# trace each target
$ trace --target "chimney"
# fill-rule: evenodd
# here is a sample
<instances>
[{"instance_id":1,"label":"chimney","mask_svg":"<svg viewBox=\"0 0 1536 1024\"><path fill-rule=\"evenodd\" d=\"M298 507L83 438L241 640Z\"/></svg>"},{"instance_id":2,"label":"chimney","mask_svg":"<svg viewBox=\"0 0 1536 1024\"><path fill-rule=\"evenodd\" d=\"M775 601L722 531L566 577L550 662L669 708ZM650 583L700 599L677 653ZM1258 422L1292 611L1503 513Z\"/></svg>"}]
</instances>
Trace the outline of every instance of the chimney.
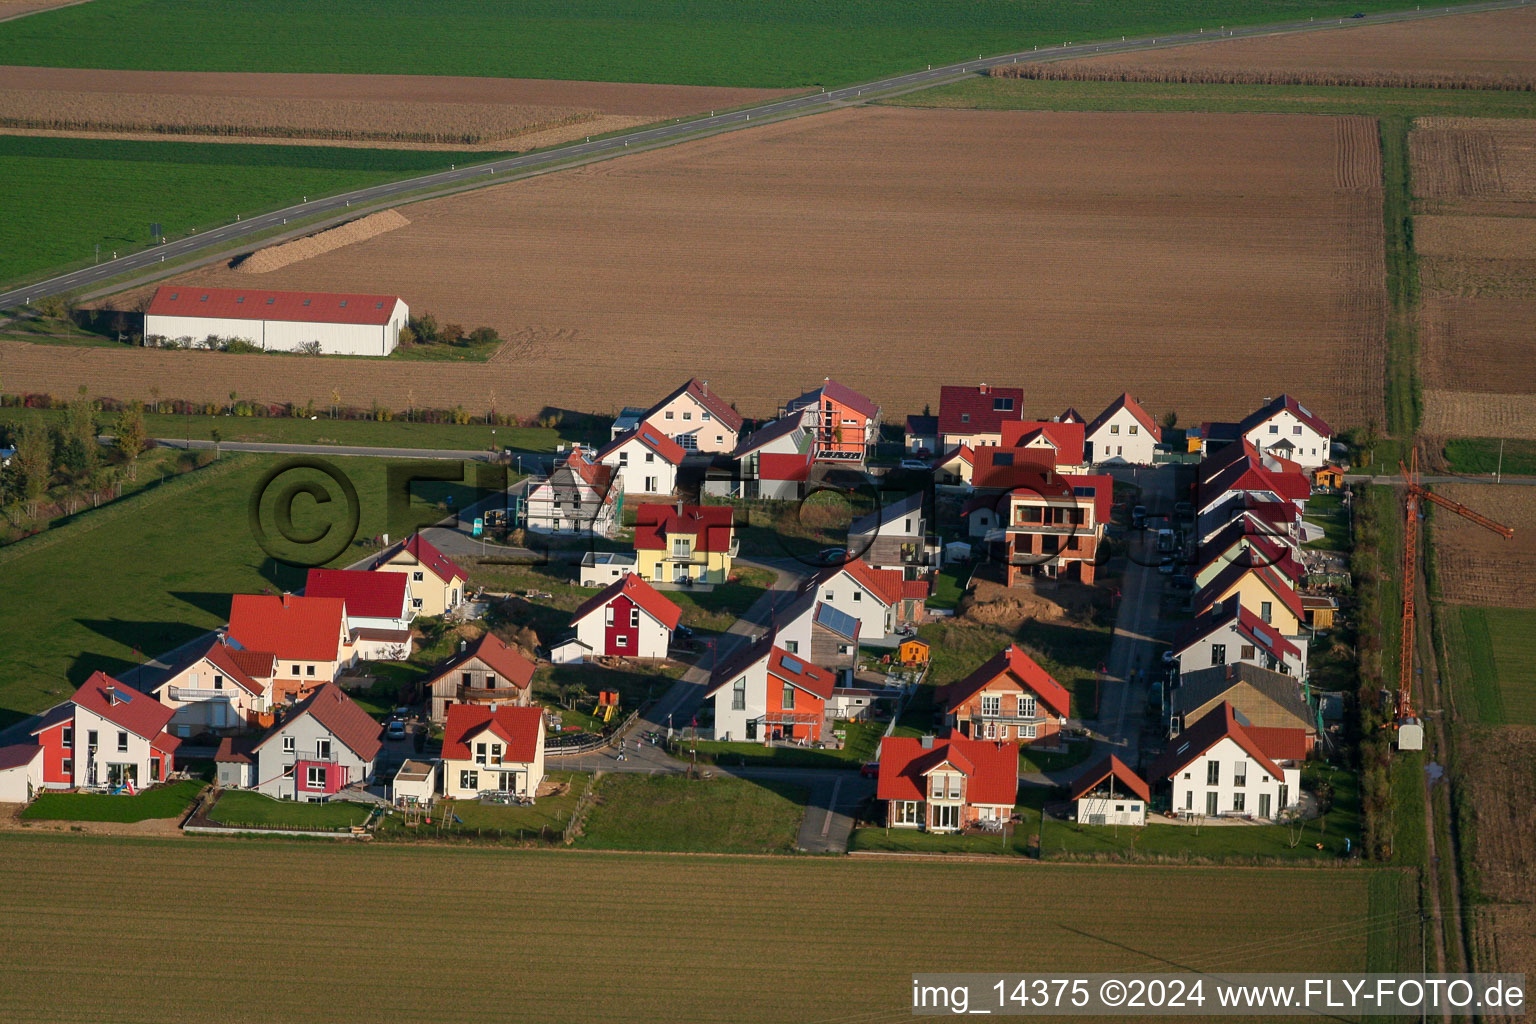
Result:
<instances>
[{"instance_id":1,"label":"chimney","mask_svg":"<svg viewBox=\"0 0 1536 1024\"><path fill-rule=\"evenodd\" d=\"M680 518L684 512L684 505L683 501L680 497L676 503L676 513Z\"/></svg>"},{"instance_id":2,"label":"chimney","mask_svg":"<svg viewBox=\"0 0 1536 1024\"><path fill-rule=\"evenodd\" d=\"M921 749L930 750L934 748L935 736L932 734L925 734L920 738Z\"/></svg>"},{"instance_id":3,"label":"chimney","mask_svg":"<svg viewBox=\"0 0 1536 1024\"><path fill-rule=\"evenodd\" d=\"M705 380L700 381L700 391L702 395L707 396L709 383L706 379Z\"/></svg>"},{"instance_id":4,"label":"chimney","mask_svg":"<svg viewBox=\"0 0 1536 1024\"><path fill-rule=\"evenodd\" d=\"M117 702L116 689L114 684L108 684L105 688L105 695L106 701L109 706L114 706Z\"/></svg>"},{"instance_id":5,"label":"chimney","mask_svg":"<svg viewBox=\"0 0 1536 1024\"><path fill-rule=\"evenodd\" d=\"M281 597L282 603L282 607L286 609L290 606L290 601L291 593L284 591Z\"/></svg>"},{"instance_id":6,"label":"chimney","mask_svg":"<svg viewBox=\"0 0 1536 1024\"><path fill-rule=\"evenodd\" d=\"M978 389L980 394L984 395L988 394L988 385L984 382L979 385Z\"/></svg>"}]
</instances>

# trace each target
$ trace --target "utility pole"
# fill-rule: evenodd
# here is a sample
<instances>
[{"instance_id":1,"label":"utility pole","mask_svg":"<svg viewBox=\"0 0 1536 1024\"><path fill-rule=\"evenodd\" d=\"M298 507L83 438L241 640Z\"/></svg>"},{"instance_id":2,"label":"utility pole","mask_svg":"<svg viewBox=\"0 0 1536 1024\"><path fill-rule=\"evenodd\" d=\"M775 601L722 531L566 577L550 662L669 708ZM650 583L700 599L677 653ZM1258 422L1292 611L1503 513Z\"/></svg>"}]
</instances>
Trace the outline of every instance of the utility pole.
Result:
<instances>
[{"instance_id":1,"label":"utility pole","mask_svg":"<svg viewBox=\"0 0 1536 1024\"><path fill-rule=\"evenodd\" d=\"M1501 437L1499 444L1499 450L1496 473L1496 483L1502 483L1502 459L1504 447L1504 441Z\"/></svg>"}]
</instances>

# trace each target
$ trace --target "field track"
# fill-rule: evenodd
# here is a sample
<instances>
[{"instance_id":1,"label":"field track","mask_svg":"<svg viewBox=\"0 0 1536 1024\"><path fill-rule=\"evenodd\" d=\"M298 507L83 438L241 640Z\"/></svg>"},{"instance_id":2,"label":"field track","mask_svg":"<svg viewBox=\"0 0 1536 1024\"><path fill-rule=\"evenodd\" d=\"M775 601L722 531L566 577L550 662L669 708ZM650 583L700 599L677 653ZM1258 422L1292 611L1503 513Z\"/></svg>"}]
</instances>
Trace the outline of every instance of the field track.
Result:
<instances>
[{"instance_id":1,"label":"field track","mask_svg":"<svg viewBox=\"0 0 1536 1024\"><path fill-rule=\"evenodd\" d=\"M0 893L7 1020L163 1024L170 1006L184 1022L504 1019L509 1006L535 1007L540 1021L894 1021L907 1019L913 970L1186 969L1365 970L1367 945L1393 929L1396 913L1372 921L1366 892L1373 871L1145 868L602 855L207 841L114 841L0 834L8 881ZM988 895L987 942L977 946L976 920L933 893L948 886ZM1210 914L1210 906L1251 907L1261 902L1287 914L1283 934L1256 928L1251 912ZM487 936L474 955L441 955L462 945L468 922L483 922ZM240 886L197 886L188 880L207 875L241 879ZM1070 893L1070 899L1039 900L1040 886ZM232 980L279 978L257 990Z\"/></svg>"},{"instance_id":2,"label":"field track","mask_svg":"<svg viewBox=\"0 0 1536 1024\"><path fill-rule=\"evenodd\" d=\"M195 353L8 347L0 357L9 390L71 392L82 382L100 392L218 397L231 390L274 401L325 401L338 381L357 399L403 408L413 387L417 403L534 411L546 405L601 412L648 400L690 375L707 377L747 415L770 416L783 400L828 374L869 392L894 419L934 402L940 377L1021 382L1031 411L1052 416L1068 405L1095 408L1126 387L1160 413L1172 407L1190 417L1237 417L1279 390L1292 390L1341 427L1379 417L1384 298L1377 145L1369 119L1272 116L979 113L876 108L845 111L410 207L411 226L263 276L263 287L400 291L413 310L496 328L512 341L488 366L419 368L400 364L213 356ZM179 280L237 286L241 277L210 267Z\"/></svg>"}]
</instances>

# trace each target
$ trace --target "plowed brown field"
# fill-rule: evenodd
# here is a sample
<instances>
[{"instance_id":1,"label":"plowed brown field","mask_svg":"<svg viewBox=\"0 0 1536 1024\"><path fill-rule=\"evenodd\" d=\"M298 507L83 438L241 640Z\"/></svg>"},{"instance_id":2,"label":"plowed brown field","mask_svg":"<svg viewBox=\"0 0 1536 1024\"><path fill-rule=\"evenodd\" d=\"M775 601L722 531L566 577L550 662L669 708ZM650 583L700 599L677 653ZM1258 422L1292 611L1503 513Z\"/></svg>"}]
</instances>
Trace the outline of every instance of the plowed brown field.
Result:
<instances>
[{"instance_id":1,"label":"plowed brown field","mask_svg":"<svg viewBox=\"0 0 1536 1024\"><path fill-rule=\"evenodd\" d=\"M1536 607L1536 512L1536 488L1514 485L1476 484L1435 485L1435 491L1455 501L1462 502L1483 515L1514 529L1514 538L1509 541L1477 524L1445 511L1436 512L1433 533L1437 559L1437 575L1442 596L1452 602L1503 607Z\"/></svg>"},{"instance_id":2,"label":"plowed brown field","mask_svg":"<svg viewBox=\"0 0 1536 1024\"><path fill-rule=\"evenodd\" d=\"M227 396L327 401L331 387L402 409L412 388L416 403L534 411L546 405L602 412L650 400L692 373L705 377L749 415L769 415L786 399L829 374L874 396L892 419L921 409L947 380L1018 381L1033 412L1052 416L1069 404L1095 409L1128 388L1159 413L1175 408L1187 419L1240 416L1282 389L1298 394L1339 427L1381 418L1384 282L1375 126L1367 119L1275 115L987 113L876 108L790 122L412 206L409 227L263 275L263 287L399 291L414 309L466 324L490 324L512 341L488 365L454 366L6 345L1 357L7 388L72 392L82 380L103 393ZM236 286L249 279L207 268L181 280Z\"/></svg>"},{"instance_id":3,"label":"plowed brown field","mask_svg":"<svg viewBox=\"0 0 1536 1024\"><path fill-rule=\"evenodd\" d=\"M1511 393L1536 393L1536 299L1484 298L1457 298L1428 294L1422 304L1425 380L1431 387L1461 391Z\"/></svg>"},{"instance_id":4,"label":"plowed brown field","mask_svg":"<svg viewBox=\"0 0 1536 1024\"><path fill-rule=\"evenodd\" d=\"M1455 82L1488 86L1536 82L1536 9L1518 8L1378 25L1344 27L1336 31L1309 32L1207 42L1129 55L1108 55L1045 65L1047 71L1073 78L1101 77L1111 72L1119 78L1160 80L1183 75L1197 81L1294 81L1327 84L1358 83L1376 85Z\"/></svg>"},{"instance_id":5,"label":"plowed brown field","mask_svg":"<svg viewBox=\"0 0 1536 1024\"><path fill-rule=\"evenodd\" d=\"M1536 799L1536 729L1517 726L1477 729L1468 742L1458 743L1459 774L1466 782L1470 793L1476 840L1476 858L1482 890L1493 904L1480 915L1477 931L1482 942L1493 936L1493 953L1500 971L1536 973L1536 835L1529 810Z\"/></svg>"}]
</instances>

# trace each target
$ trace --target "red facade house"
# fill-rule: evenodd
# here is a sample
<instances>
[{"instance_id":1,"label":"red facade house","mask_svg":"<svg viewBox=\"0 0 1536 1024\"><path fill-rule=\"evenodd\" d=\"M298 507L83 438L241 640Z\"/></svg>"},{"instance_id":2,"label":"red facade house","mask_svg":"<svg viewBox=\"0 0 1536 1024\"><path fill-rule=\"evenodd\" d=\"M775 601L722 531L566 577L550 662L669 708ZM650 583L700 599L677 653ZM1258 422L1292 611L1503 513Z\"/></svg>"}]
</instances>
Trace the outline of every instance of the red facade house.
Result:
<instances>
[{"instance_id":1,"label":"red facade house","mask_svg":"<svg viewBox=\"0 0 1536 1024\"><path fill-rule=\"evenodd\" d=\"M578 607L571 618L574 635L551 649L551 659L558 663L579 661L588 656L660 659L667 657L673 633L680 619L681 610L652 586L634 573L628 573Z\"/></svg>"},{"instance_id":2,"label":"red facade house","mask_svg":"<svg viewBox=\"0 0 1536 1024\"><path fill-rule=\"evenodd\" d=\"M877 403L858 392L829 378L825 378L822 386L798 397L785 405L785 414L802 413L813 432L815 445L815 460L820 461L861 464L877 440L880 418L880 409Z\"/></svg>"}]
</instances>

